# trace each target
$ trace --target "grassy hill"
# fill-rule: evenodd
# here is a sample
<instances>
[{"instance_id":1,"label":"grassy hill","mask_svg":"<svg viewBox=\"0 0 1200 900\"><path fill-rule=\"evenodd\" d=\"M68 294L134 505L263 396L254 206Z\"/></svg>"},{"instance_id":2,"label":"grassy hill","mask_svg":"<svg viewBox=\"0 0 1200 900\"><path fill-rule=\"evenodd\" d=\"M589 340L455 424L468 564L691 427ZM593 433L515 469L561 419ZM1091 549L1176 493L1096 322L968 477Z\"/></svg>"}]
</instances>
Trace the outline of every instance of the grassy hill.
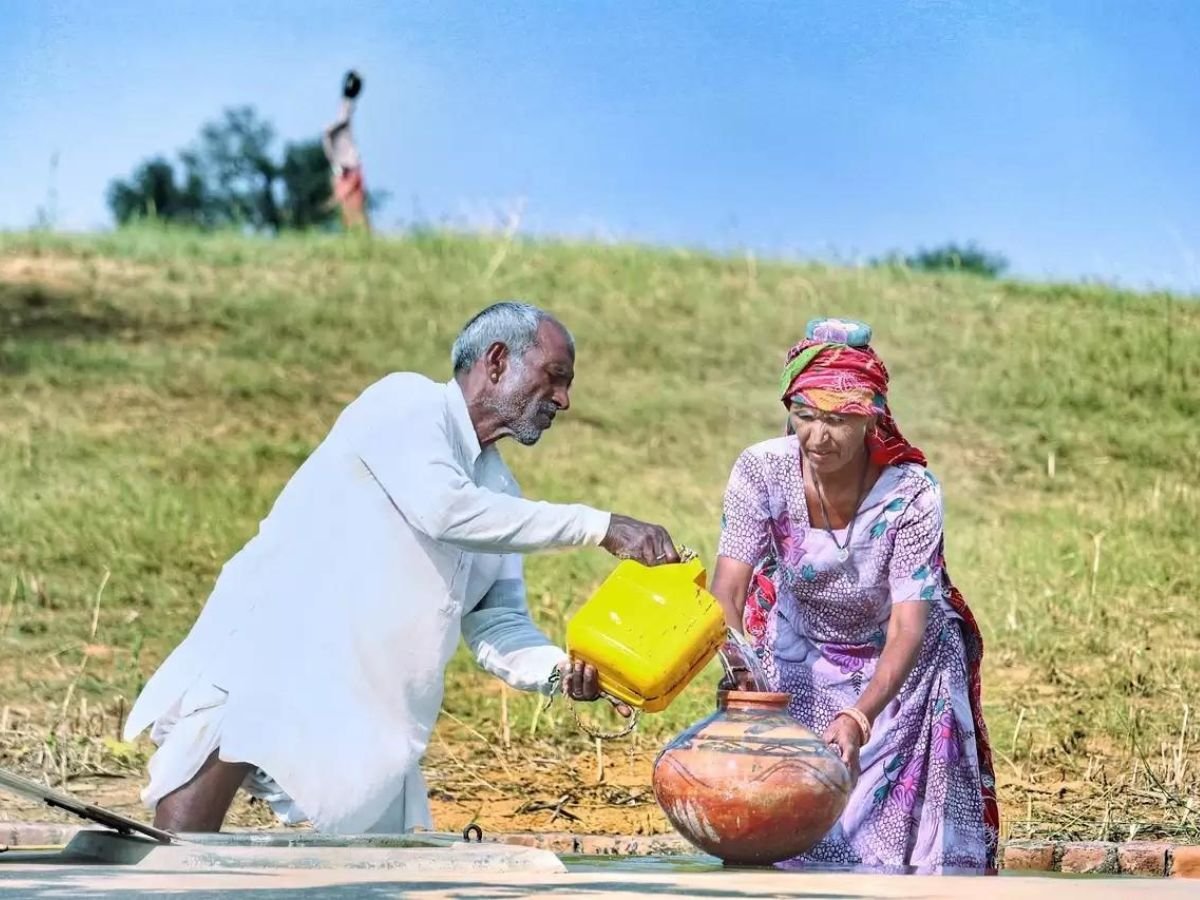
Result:
<instances>
[{"instance_id":1,"label":"grassy hill","mask_svg":"<svg viewBox=\"0 0 1200 900\"><path fill-rule=\"evenodd\" d=\"M892 404L907 435L926 450L947 491L949 567L980 619L988 645L984 686L1008 831L1090 836L1196 833L1200 816L1200 718L1191 707L1200 678L1200 556L1200 304L1163 295L1139 296L1102 289L779 264L623 246L517 242L431 233L390 240L291 237L275 240L138 230L103 237L0 234L0 762L84 787L98 773L137 773L146 751L115 740L117 723L145 678L191 624L223 562L251 535L281 486L356 393L389 370L415 370L445 379L452 337L468 316L491 299L521 296L554 310L576 333L580 353L573 409L536 449L505 448L527 496L597 505L667 524L677 539L713 559L724 479L740 448L780 431L783 413L773 393L782 356L814 314L841 314L869 320L893 375ZM710 706L716 671L705 673L668 712L646 718L635 741L609 746L599 760L560 704L539 716L535 699L507 692L460 656L451 672L445 716L430 758L430 779L446 828L476 817L492 826L561 827L546 808L493 814L510 784L582 784L571 797L582 828L664 828L644 790L651 750ZM600 550L534 556L527 567L535 616L553 636L613 564Z\"/></svg>"}]
</instances>

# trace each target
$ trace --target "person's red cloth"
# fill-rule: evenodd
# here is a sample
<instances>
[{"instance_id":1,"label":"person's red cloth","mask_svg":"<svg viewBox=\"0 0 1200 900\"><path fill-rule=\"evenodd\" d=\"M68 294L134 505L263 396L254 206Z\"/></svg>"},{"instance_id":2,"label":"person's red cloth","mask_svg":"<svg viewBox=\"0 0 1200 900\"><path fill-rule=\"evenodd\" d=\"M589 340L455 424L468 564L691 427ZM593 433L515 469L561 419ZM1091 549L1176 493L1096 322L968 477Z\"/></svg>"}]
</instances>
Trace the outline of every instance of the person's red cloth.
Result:
<instances>
[{"instance_id":1,"label":"person's red cloth","mask_svg":"<svg viewBox=\"0 0 1200 900\"><path fill-rule=\"evenodd\" d=\"M333 176L333 197L341 205L344 223L349 227L365 223L365 188L361 166L343 168L341 173Z\"/></svg>"}]
</instances>

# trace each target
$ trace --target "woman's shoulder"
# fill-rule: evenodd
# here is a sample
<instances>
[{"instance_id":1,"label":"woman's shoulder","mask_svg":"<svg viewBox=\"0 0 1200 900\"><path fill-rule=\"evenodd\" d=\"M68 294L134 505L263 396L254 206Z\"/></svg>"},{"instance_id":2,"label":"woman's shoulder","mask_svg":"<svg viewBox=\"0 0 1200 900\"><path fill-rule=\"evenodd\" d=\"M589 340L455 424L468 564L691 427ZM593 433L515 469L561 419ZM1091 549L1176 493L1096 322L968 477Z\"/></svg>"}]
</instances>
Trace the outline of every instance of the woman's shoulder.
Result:
<instances>
[{"instance_id":1,"label":"woman's shoulder","mask_svg":"<svg viewBox=\"0 0 1200 900\"><path fill-rule=\"evenodd\" d=\"M749 458L765 462L772 462L780 460L796 460L798 452L798 438L794 435L789 435L764 440L745 448L739 456L743 459Z\"/></svg>"},{"instance_id":2,"label":"woman's shoulder","mask_svg":"<svg viewBox=\"0 0 1200 900\"><path fill-rule=\"evenodd\" d=\"M786 436L762 441L745 448L739 455L733 465L731 481L756 483L759 487L777 482L782 478L786 478L789 472L798 472L798 446L796 436Z\"/></svg>"},{"instance_id":3,"label":"woman's shoulder","mask_svg":"<svg viewBox=\"0 0 1200 900\"><path fill-rule=\"evenodd\" d=\"M913 493L931 490L940 491L940 482L930 469L917 463L906 462L887 467L892 471L897 484L903 487L908 491Z\"/></svg>"},{"instance_id":4,"label":"woman's shoulder","mask_svg":"<svg viewBox=\"0 0 1200 900\"><path fill-rule=\"evenodd\" d=\"M915 463L903 463L898 465L887 467L892 482L888 487L888 493L894 498L903 498L906 506L911 506L918 510L928 510L931 506L940 508L942 501L940 482L928 468Z\"/></svg>"}]
</instances>

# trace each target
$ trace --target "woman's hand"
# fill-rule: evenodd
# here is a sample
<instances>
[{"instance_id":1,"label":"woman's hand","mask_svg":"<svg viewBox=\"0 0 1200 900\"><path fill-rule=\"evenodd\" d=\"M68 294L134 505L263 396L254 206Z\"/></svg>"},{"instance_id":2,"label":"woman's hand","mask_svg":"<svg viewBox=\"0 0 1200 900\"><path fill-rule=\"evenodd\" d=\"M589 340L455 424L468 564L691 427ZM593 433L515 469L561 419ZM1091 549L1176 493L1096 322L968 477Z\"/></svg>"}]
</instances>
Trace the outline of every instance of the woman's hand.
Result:
<instances>
[{"instance_id":1,"label":"woman's hand","mask_svg":"<svg viewBox=\"0 0 1200 900\"><path fill-rule=\"evenodd\" d=\"M858 723L846 715L837 715L823 734L823 738L831 749L838 754L849 769L853 780L857 782L860 772L860 753L863 735Z\"/></svg>"}]
</instances>

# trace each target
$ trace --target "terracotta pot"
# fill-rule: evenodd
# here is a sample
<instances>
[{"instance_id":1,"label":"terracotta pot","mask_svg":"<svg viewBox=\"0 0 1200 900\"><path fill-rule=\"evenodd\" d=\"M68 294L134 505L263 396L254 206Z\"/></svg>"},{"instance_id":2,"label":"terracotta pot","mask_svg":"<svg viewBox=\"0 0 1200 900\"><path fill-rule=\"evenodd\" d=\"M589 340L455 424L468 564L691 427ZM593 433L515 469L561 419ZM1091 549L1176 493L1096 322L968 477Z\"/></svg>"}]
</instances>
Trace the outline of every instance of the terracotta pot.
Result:
<instances>
[{"instance_id":1,"label":"terracotta pot","mask_svg":"<svg viewBox=\"0 0 1200 900\"><path fill-rule=\"evenodd\" d=\"M653 785L658 802L676 829L696 847L733 865L769 865L804 853L828 833L845 807L853 784L849 770L820 737L787 714L787 693L720 691L717 711L681 733L662 750L654 764Z\"/></svg>"}]
</instances>

